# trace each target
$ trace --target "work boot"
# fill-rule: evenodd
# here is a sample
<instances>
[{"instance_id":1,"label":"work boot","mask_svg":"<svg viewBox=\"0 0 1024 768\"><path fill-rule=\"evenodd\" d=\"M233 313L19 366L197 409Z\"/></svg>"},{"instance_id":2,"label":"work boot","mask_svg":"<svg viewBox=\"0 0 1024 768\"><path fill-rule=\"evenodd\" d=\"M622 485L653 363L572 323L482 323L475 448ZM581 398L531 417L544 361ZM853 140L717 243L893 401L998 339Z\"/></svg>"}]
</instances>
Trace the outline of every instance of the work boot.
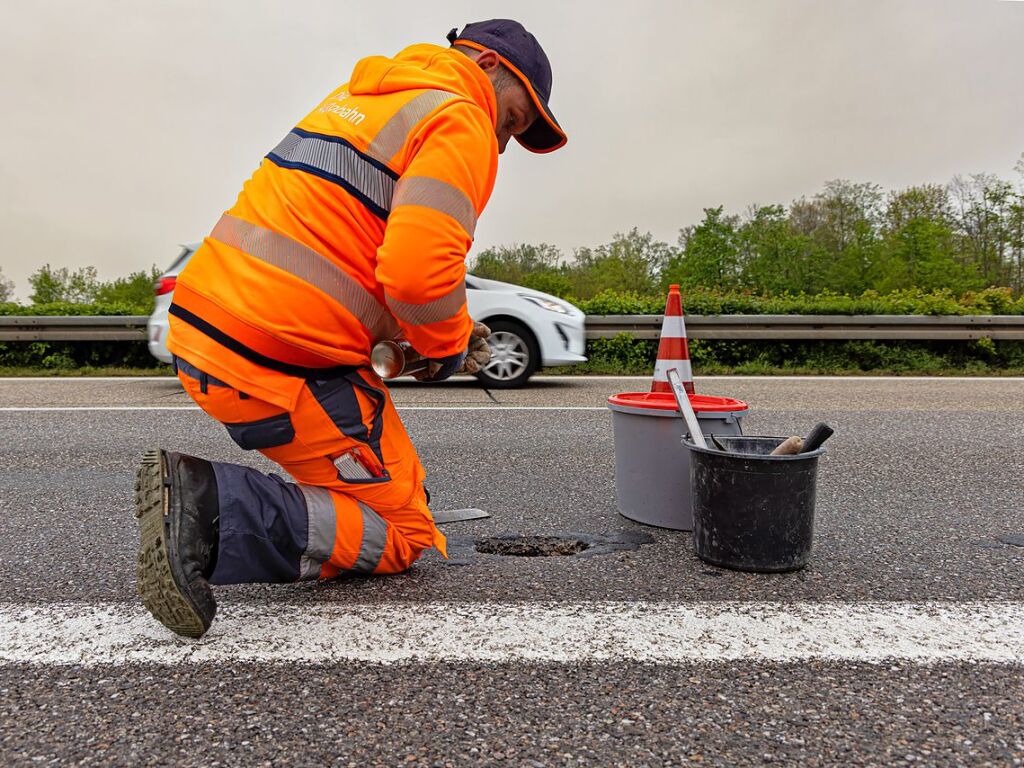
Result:
<instances>
[{"instance_id":1,"label":"work boot","mask_svg":"<svg viewBox=\"0 0 1024 768\"><path fill-rule=\"evenodd\" d=\"M193 638L201 637L209 628L216 613L216 606L208 580L216 565L219 531L219 506L216 480L211 463L199 458L157 449L146 452L136 474L135 502L141 540L138 558L137 587L144 604L157 620L176 633Z\"/></svg>"}]
</instances>

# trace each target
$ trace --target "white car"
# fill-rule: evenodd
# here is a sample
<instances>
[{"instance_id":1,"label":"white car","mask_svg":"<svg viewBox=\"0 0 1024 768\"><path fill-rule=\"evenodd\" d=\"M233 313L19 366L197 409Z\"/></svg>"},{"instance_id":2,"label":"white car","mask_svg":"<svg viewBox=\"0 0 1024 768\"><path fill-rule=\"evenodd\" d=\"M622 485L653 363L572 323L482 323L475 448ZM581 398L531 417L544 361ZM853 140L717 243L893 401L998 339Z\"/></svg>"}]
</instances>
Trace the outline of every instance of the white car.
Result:
<instances>
[{"instance_id":1,"label":"white car","mask_svg":"<svg viewBox=\"0 0 1024 768\"><path fill-rule=\"evenodd\" d=\"M541 367L568 365L585 361L585 314L573 305L554 296L511 284L470 276L466 279L468 311L473 318L488 325L493 333L489 340L493 352L490 363L477 377L488 388L519 388ZM182 252L155 284L156 306L148 322L149 351L159 360L170 364L171 357L166 345L168 329L168 311L177 277L200 243L182 246Z\"/></svg>"}]
</instances>

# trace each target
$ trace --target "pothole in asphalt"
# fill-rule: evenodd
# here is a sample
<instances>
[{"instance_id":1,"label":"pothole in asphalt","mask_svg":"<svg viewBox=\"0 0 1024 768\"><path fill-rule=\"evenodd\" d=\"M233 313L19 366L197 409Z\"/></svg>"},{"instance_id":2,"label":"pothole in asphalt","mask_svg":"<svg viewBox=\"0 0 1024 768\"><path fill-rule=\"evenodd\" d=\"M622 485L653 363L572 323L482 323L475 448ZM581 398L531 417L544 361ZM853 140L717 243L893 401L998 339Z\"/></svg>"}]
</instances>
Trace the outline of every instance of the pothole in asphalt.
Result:
<instances>
[{"instance_id":1,"label":"pothole in asphalt","mask_svg":"<svg viewBox=\"0 0 1024 768\"><path fill-rule=\"evenodd\" d=\"M642 545L654 542L654 538L645 532L633 531L620 531L611 533L599 534L576 532L559 532L545 535L507 534L473 538L448 537L449 552L458 562L469 562L477 555L492 555L504 557L542 558L549 557L571 559L596 557L619 552L635 551Z\"/></svg>"},{"instance_id":2,"label":"pothole in asphalt","mask_svg":"<svg viewBox=\"0 0 1024 768\"><path fill-rule=\"evenodd\" d=\"M473 542L477 553L516 557L534 557L573 556L585 551L591 547L591 543L580 538L557 536L512 536L481 537Z\"/></svg>"}]
</instances>

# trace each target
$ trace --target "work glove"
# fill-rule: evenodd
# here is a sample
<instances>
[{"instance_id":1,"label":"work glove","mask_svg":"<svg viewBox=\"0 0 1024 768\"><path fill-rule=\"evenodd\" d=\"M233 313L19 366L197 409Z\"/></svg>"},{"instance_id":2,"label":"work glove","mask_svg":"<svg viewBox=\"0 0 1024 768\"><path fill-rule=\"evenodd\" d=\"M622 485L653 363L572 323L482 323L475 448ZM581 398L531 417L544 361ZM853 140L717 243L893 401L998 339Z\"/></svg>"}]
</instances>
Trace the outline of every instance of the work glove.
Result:
<instances>
[{"instance_id":1,"label":"work glove","mask_svg":"<svg viewBox=\"0 0 1024 768\"><path fill-rule=\"evenodd\" d=\"M482 323L475 322L470 337L466 358L458 372L472 374L479 373L490 361L491 349L487 339L491 333L490 329Z\"/></svg>"},{"instance_id":2,"label":"work glove","mask_svg":"<svg viewBox=\"0 0 1024 768\"><path fill-rule=\"evenodd\" d=\"M490 348L486 340L490 335L490 329L484 324L475 322L471 333L468 347L466 351L446 358L430 360L426 369L413 375L417 380L427 382L437 382L442 381L457 373L465 373L474 374L480 371L486 365L490 358Z\"/></svg>"},{"instance_id":3,"label":"work glove","mask_svg":"<svg viewBox=\"0 0 1024 768\"><path fill-rule=\"evenodd\" d=\"M439 359L430 359L426 368L411 375L416 379L423 382L438 382L443 381L459 371L466 359L468 353L464 351L455 355Z\"/></svg>"}]
</instances>

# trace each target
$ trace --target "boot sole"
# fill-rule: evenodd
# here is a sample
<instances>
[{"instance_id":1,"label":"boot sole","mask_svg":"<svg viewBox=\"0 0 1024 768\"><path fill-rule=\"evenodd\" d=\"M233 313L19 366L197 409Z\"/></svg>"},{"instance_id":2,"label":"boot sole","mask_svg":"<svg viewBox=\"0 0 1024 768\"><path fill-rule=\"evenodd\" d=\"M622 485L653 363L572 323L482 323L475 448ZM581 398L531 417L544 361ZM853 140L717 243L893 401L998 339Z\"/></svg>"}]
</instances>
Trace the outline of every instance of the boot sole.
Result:
<instances>
[{"instance_id":1,"label":"boot sole","mask_svg":"<svg viewBox=\"0 0 1024 768\"><path fill-rule=\"evenodd\" d=\"M167 548L167 513L169 502L169 489L166 483L166 460L161 449L146 451L136 474L135 485L135 511L140 531L140 545L137 570L137 589L144 605L163 625L177 634L193 638L200 638L208 627L177 584L173 574Z\"/></svg>"}]
</instances>

